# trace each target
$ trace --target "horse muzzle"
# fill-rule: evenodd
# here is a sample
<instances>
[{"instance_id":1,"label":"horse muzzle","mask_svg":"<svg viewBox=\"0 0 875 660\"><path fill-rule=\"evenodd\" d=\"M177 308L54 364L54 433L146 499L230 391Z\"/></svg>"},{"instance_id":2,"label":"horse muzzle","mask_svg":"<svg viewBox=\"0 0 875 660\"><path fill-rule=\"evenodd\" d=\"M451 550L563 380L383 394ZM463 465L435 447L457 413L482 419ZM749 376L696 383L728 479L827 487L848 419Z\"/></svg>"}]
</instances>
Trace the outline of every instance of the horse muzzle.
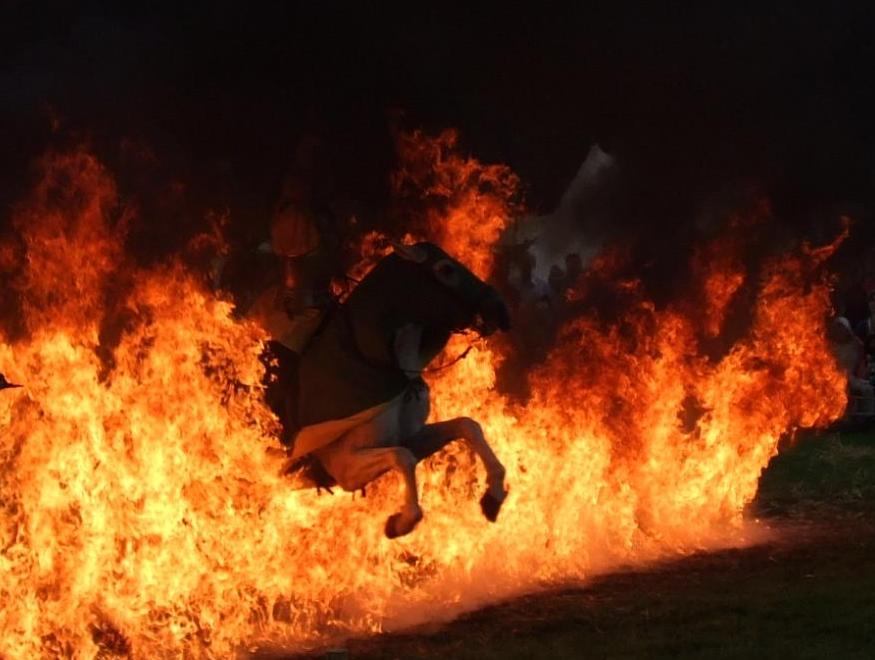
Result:
<instances>
[{"instance_id":1,"label":"horse muzzle","mask_svg":"<svg viewBox=\"0 0 875 660\"><path fill-rule=\"evenodd\" d=\"M510 316L508 308L498 293L493 290L488 293L481 302L477 311L474 326L477 332L483 336L489 336L498 330L507 331L511 328Z\"/></svg>"}]
</instances>

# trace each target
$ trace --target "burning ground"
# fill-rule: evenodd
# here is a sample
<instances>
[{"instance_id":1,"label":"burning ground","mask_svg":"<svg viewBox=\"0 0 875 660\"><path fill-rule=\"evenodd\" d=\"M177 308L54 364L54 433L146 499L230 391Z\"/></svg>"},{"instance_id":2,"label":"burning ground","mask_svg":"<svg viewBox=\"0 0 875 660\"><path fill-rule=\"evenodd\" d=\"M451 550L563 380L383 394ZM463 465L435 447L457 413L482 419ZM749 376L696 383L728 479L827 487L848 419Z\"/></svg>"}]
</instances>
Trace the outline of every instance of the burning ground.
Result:
<instances>
[{"instance_id":1,"label":"burning ground","mask_svg":"<svg viewBox=\"0 0 875 660\"><path fill-rule=\"evenodd\" d=\"M260 646L296 647L448 617L490 601L555 583L581 579L610 567L749 540L742 512L756 494L759 476L788 432L828 424L844 410L845 384L827 350L824 320L830 312L828 258L838 243L763 255L753 270L745 259L746 239L769 221L768 207L727 220L720 231L687 254L694 277L678 299L655 302L619 247L607 246L569 292L567 304L575 312L562 326L545 358L526 373L527 399L506 395L496 375L513 350L504 343L475 343L467 358L431 377L434 417L476 417L507 469L511 494L496 525L485 523L476 503L485 481L472 456L455 446L418 467L425 521L409 538L389 542L381 533L402 485L390 475L361 496L295 491L279 473L275 421L261 402L261 330L234 317L232 303L208 289L207 278L180 255L146 268L128 257L125 237L137 217L119 195L111 174L91 152L49 153L41 162L39 183L15 206L13 234L5 238L0 255L7 287L0 371L26 388L0 398L0 526L1 654L11 658L43 655L226 656ZM458 152L454 132L430 138L416 133L400 137L401 165L393 180L397 196L416 197L406 230L435 241L485 278L495 268L493 247L518 211L518 179L506 166L482 164ZM191 241L191 254L215 243L204 235ZM448 356L460 354L469 343L463 336L448 347ZM739 304L748 310L743 323L735 323Z\"/></svg>"}]
</instances>

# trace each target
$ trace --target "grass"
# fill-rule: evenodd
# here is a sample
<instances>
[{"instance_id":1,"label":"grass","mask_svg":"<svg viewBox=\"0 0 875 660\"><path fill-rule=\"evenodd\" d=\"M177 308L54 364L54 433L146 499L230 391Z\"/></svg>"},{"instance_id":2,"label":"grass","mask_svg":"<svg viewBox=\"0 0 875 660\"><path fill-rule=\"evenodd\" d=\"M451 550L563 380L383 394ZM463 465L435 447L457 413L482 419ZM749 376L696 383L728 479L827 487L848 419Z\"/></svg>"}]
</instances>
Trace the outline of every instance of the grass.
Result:
<instances>
[{"instance_id":1,"label":"grass","mask_svg":"<svg viewBox=\"0 0 875 660\"><path fill-rule=\"evenodd\" d=\"M868 433L833 433L805 435L774 458L761 477L759 491L751 509L759 515L784 516L802 515L809 517L820 509L840 509L845 513L858 512L872 513L875 508L875 435Z\"/></svg>"},{"instance_id":2,"label":"grass","mask_svg":"<svg viewBox=\"0 0 875 660\"><path fill-rule=\"evenodd\" d=\"M704 555L668 564L646 572L608 575L585 589L567 590L527 597L483 610L454 622L435 635L402 635L349 643L350 658L620 658L872 658L875 647L875 534L870 528L865 539L829 545L829 537L812 538L803 547L757 548Z\"/></svg>"},{"instance_id":3,"label":"grass","mask_svg":"<svg viewBox=\"0 0 875 660\"><path fill-rule=\"evenodd\" d=\"M348 641L350 660L370 658L550 659L579 658L875 658L875 435L860 433L824 433L801 437L772 461L761 480L760 492L750 511L792 531L768 545L701 554L636 571L616 573L593 580L586 588L559 590L520 598L474 612L432 632L419 631Z\"/></svg>"}]
</instances>

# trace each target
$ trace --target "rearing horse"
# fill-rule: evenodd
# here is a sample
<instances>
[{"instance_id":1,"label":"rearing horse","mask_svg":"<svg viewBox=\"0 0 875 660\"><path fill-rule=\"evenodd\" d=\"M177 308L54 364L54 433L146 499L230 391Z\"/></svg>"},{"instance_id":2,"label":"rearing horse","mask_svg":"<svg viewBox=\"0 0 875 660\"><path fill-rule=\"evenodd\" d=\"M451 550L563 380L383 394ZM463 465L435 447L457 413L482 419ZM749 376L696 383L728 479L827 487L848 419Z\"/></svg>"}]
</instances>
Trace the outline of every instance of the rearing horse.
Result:
<instances>
[{"instance_id":1,"label":"rearing horse","mask_svg":"<svg viewBox=\"0 0 875 660\"><path fill-rule=\"evenodd\" d=\"M507 493L504 483L505 469L490 448L478 423L467 416L426 425L429 409L429 389L419 374L445 346L451 334L471 327L484 336L511 327L507 308L497 292L434 244L425 242L410 246L399 245L366 276L312 340L297 363L297 376L286 390L280 415L292 434L291 469L313 459L327 475L322 484L335 483L348 492L358 490L389 470L397 470L405 480L406 494L402 509L388 518L384 532L391 539L411 532L422 517L415 474L416 464L456 439L464 440L484 464L488 486L480 504L486 518L494 522Z\"/></svg>"}]
</instances>

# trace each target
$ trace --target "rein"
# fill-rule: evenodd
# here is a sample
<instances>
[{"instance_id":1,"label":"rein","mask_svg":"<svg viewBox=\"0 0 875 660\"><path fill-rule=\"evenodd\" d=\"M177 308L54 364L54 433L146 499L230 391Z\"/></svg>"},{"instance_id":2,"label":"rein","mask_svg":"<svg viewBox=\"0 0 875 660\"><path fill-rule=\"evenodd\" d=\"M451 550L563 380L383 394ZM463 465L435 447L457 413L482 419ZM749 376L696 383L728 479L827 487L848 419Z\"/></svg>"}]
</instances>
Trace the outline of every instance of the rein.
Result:
<instances>
[{"instance_id":1,"label":"rein","mask_svg":"<svg viewBox=\"0 0 875 660\"><path fill-rule=\"evenodd\" d=\"M467 357L476 344L473 342L468 345L464 351L448 362L434 367L427 367L421 370L416 370L402 369L396 365L379 364L368 358L361 350L355 340L355 336L348 311L343 304L339 304L335 311L335 315L341 318L349 338L352 347L360 360L369 365L381 369L397 369L403 373L413 376L420 376L426 373L436 373L445 370L454 366ZM458 331L451 334L468 334L468 331Z\"/></svg>"},{"instance_id":2,"label":"rein","mask_svg":"<svg viewBox=\"0 0 875 660\"><path fill-rule=\"evenodd\" d=\"M461 361L466 358L471 351L475 347L475 343L470 343L463 352L448 362L434 367L427 367L421 370L402 370L408 374L413 374L420 375L426 373L437 373L454 366Z\"/></svg>"},{"instance_id":3,"label":"rein","mask_svg":"<svg viewBox=\"0 0 875 660\"><path fill-rule=\"evenodd\" d=\"M361 360L367 364L384 368L388 368L384 365L377 365L364 355L356 342L349 315L343 304L353 289L360 284L362 280L357 279L344 272L340 278L345 282L345 289L342 294L332 296L337 306L337 310L343 314L346 327L350 334L353 347ZM454 366L466 358L474 347L475 343L471 341L464 351L448 362L434 367L426 367L420 370L398 369L409 376L419 376L423 374L438 373ZM469 334L469 329L454 332L451 334Z\"/></svg>"}]
</instances>

